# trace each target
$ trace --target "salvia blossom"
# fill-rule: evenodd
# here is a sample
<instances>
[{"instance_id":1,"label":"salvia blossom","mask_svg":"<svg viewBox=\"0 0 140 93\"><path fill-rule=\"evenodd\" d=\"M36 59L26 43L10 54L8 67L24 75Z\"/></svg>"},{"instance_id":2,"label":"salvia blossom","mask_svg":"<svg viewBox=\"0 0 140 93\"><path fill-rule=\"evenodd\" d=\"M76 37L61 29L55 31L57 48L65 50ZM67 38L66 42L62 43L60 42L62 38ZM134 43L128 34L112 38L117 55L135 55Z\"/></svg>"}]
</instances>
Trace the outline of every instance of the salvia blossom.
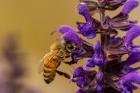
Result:
<instances>
[{"instance_id":1,"label":"salvia blossom","mask_svg":"<svg viewBox=\"0 0 140 93\"><path fill-rule=\"evenodd\" d=\"M85 17L86 22L91 22L92 20L91 14L90 16L87 6L83 3L80 3L78 6L78 10L79 14Z\"/></svg>"},{"instance_id":2,"label":"salvia blossom","mask_svg":"<svg viewBox=\"0 0 140 93\"><path fill-rule=\"evenodd\" d=\"M83 3L82 3L78 5L78 11L80 15L84 16L84 17L86 21L85 23L77 22L78 29L81 34L87 38L90 39L94 38L96 35L95 30L94 32L95 28L95 24L93 22L92 17L89 13L87 6Z\"/></svg>"},{"instance_id":3,"label":"salvia blossom","mask_svg":"<svg viewBox=\"0 0 140 93\"><path fill-rule=\"evenodd\" d=\"M97 41L94 46L94 53L93 57L87 60L87 62L86 66L90 67L94 67L95 65L102 66L104 63L104 56L103 51L101 45L102 44L98 41Z\"/></svg>"},{"instance_id":4,"label":"salvia blossom","mask_svg":"<svg viewBox=\"0 0 140 93\"><path fill-rule=\"evenodd\" d=\"M77 67L73 73L72 80L74 83L75 81L77 85L81 87L83 87L84 86L86 81L86 77L84 69L82 67L78 67L78 69ZM79 79L78 80L78 78L79 78Z\"/></svg>"},{"instance_id":5,"label":"salvia blossom","mask_svg":"<svg viewBox=\"0 0 140 93\"><path fill-rule=\"evenodd\" d=\"M122 12L122 13L127 15L128 14L135 8L139 5L139 4L138 0L127 0L129 1L125 3L123 8L121 12Z\"/></svg>"},{"instance_id":6,"label":"salvia blossom","mask_svg":"<svg viewBox=\"0 0 140 93\"><path fill-rule=\"evenodd\" d=\"M134 72L130 72L132 73L129 73L120 78L119 83L119 87L121 88L122 92L123 93L132 93L132 91L138 89L136 88L139 88L132 83L140 84L140 75L137 74L139 73Z\"/></svg>"},{"instance_id":7,"label":"salvia blossom","mask_svg":"<svg viewBox=\"0 0 140 93\"><path fill-rule=\"evenodd\" d=\"M135 63L140 61L140 51L137 51L130 53L129 56L126 61L125 66L129 66L135 64Z\"/></svg>"},{"instance_id":8,"label":"salvia blossom","mask_svg":"<svg viewBox=\"0 0 140 93\"><path fill-rule=\"evenodd\" d=\"M134 39L140 35L140 26L134 25L136 26L134 26L127 32L125 37L124 40L125 47L128 49L132 49L134 47L133 42Z\"/></svg>"},{"instance_id":9,"label":"salvia blossom","mask_svg":"<svg viewBox=\"0 0 140 93\"><path fill-rule=\"evenodd\" d=\"M134 64L139 62L140 60L140 45L135 45L134 43L134 39L137 39L138 36L140 36L140 26L137 25L137 21L129 20L129 15L139 4L138 0L94 0L96 1L90 0L80 0L78 6L77 10L79 15L84 17L85 21L86 22L77 22L77 30L75 30L71 27L66 25L60 26L59 31L61 33L64 40L66 42L74 43L76 45L77 49L71 52L71 61L66 63L70 65L75 64L80 60L82 59L86 59L85 63L86 65L82 67L82 66L75 68L71 76L71 81L76 84L79 88L76 93L133 93L133 90L139 89L137 85L136 87L133 83L140 84L140 76L137 72L140 68L140 66L136 67L130 67ZM110 16L105 14L107 10L108 11L110 12L115 10L121 7L122 5L122 8L120 12L115 16L111 17ZM96 37L98 35L100 35L100 40L96 41L95 43L91 43L83 39L83 38L79 36L81 35L88 39L92 39ZM123 37L121 37L117 34L121 31L125 31L126 35ZM94 18L93 12L97 13L100 15L98 19ZM127 55L129 56L125 59L127 60L122 60L123 55ZM97 67L97 71L92 68Z\"/></svg>"},{"instance_id":10,"label":"salvia blossom","mask_svg":"<svg viewBox=\"0 0 140 93\"><path fill-rule=\"evenodd\" d=\"M101 81L103 77L103 74L100 70L96 75L96 79L99 81Z\"/></svg>"},{"instance_id":11,"label":"salvia blossom","mask_svg":"<svg viewBox=\"0 0 140 93\"><path fill-rule=\"evenodd\" d=\"M62 35L63 33L63 37L65 41L70 41L75 43L76 45L81 46L81 42L80 38L76 33L73 28L67 25L63 25L59 27L59 31Z\"/></svg>"},{"instance_id":12,"label":"salvia blossom","mask_svg":"<svg viewBox=\"0 0 140 93\"><path fill-rule=\"evenodd\" d=\"M100 71L96 74L96 80L97 82L96 87L96 91L99 92L103 91L103 73L104 72Z\"/></svg>"},{"instance_id":13,"label":"salvia blossom","mask_svg":"<svg viewBox=\"0 0 140 93\"><path fill-rule=\"evenodd\" d=\"M94 93L95 91L95 87L90 87L95 85L95 81L96 71L88 71L83 69L83 67L77 67L74 71L72 75L72 80L71 78L72 82L77 83L75 84L81 88L75 93Z\"/></svg>"}]
</instances>

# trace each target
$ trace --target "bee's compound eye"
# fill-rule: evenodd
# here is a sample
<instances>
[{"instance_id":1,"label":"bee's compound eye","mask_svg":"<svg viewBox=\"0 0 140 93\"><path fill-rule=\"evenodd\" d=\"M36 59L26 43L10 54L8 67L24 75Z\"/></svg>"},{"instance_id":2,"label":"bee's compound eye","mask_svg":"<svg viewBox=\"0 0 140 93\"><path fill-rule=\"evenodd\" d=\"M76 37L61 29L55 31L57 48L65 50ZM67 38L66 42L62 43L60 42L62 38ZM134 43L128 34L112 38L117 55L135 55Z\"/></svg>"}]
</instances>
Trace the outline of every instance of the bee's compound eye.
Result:
<instances>
[{"instance_id":1,"label":"bee's compound eye","mask_svg":"<svg viewBox=\"0 0 140 93\"><path fill-rule=\"evenodd\" d=\"M74 50L74 45L73 47L70 43L69 45L68 43L67 48L72 50L73 48Z\"/></svg>"},{"instance_id":2,"label":"bee's compound eye","mask_svg":"<svg viewBox=\"0 0 140 93\"><path fill-rule=\"evenodd\" d=\"M66 45L66 49L70 51L73 50L77 49L76 48L76 45L73 43L67 43Z\"/></svg>"}]
</instances>

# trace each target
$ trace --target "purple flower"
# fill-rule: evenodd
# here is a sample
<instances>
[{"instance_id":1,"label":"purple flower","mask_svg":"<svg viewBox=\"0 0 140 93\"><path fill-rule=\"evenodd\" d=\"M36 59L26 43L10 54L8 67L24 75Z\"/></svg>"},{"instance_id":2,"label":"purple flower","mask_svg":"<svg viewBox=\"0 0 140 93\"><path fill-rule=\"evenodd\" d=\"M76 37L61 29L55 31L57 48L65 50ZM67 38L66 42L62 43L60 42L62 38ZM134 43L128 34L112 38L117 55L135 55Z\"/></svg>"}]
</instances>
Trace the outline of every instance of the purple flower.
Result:
<instances>
[{"instance_id":1,"label":"purple flower","mask_svg":"<svg viewBox=\"0 0 140 93\"><path fill-rule=\"evenodd\" d=\"M128 50L133 48L133 40L140 35L140 26L135 26L137 25L134 26L130 29L129 30L126 35L124 39L124 44L125 46Z\"/></svg>"},{"instance_id":2,"label":"purple flower","mask_svg":"<svg viewBox=\"0 0 140 93\"><path fill-rule=\"evenodd\" d=\"M81 48L76 50L71 53L71 62L69 62L69 65L77 63L79 59L79 57L82 57L82 53L84 52L82 48L81 46Z\"/></svg>"},{"instance_id":3,"label":"purple flower","mask_svg":"<svg viewBox=\"0 0 140 93\"><path fill-rule=\"evenodd\" d=\"M102 92L103 88L103 85L101 84L96 84L96 91L98 92Z\"/></svg>"},{"instance_id":4,"label":"purple flower","mask_svg":"<svg viewBox=\"0 0 140 93\"><path fill-rule=\"evenodd\" d=\"M137 88L137 87L133 85L133 83L140 84L140 75L137 74L139 73L134 72L130 72L132 73L129 73L125 75L121 78L120 77L119 83L119 87L126 93L125 91L131 91Z\"/></svg>"},{"instance_id":5,"label":"purple flower","mask_svg":"<svg viewBox=\"0 0 140 93\"><path fill-rule=\"evenodd\" d=\"M72 75L72 82L75 82L79 87L83 87L86 81L86 78L84 69L81 67L77 67L74 71Z\"/></svg>"},{"instance_id":6,"label":"purple flower","mask_svg":"<svg viewBox=\"0 0 140 93\"><path fill-rule=\"evenodd\" d=\"M94 30L95 26L94 27L93 23L89 22L83 23L78 23L77 21L77 25L80 33L84 36L89 39L93 39L96 35L96 34Z\"/></svg>"},{"instance_id":7,"label":"purple flower","mask_svg":"<svg viewBox=\"0 0 140 93\"><path fill-rule=\"evenodd\" d=\"M111 40L110 38L108 47L112 48L111 47L117 48L115 47L120 47L123 43L123 39L119 37L111 37Z\"/></svg>"},{"instance_id":8,"label":"purple flower","mask_svg":"<svg viewBox=\"0 0 140 93\"><path fill-rule=\"evenodd\" d=\"M89 67L95 67L96 64L94 63L92 58L87 58L86 61L86 65L87 69Z\"/></svg>"},{"instance_id":9,"label":"purple flower","mask_svg":"<svg viewBox=\"0 0 140 93\"><path fill-rule=\"evenodd\" d=\"M65 25L63 25L59 27L59 32L63 34L63 37L65 41L67 41L74 42L76 45L81 46L81 40L79 36L78 36L74 30L73 28L72 30L72 27Z\"/></svg>"},{"instance_id":10,"label":"purple flower","mask_svg":"<svg viewBox=\"0 0 140 93\"><path fill-rule=\"evenodd\" d=\"M84 17L86 21L86 23L77 22L77 25L80 33L87 38L90 39L94 38L96 35L95 30L94 32L95 28L95 24L93 22L92 16L90 15L87 7L84 3L80 3L78 6L78 11L80 15L84 16Z\"/></svg>"},{"instance_id":11,"label":"purple flower","mask_svg":"<svg viewBox=\"0 0 140 93\"><path fill-rule=\"evenodd\" d=\"M94 46L94 53L93 57L87 60L86 66L89 67L94 67L95 65L102 66L104 65L104 56L101 44L99 41L97 41Z\"/></svg>"},{"instance_id":12,"label":"purple flower","mask_svg":"<svg viewBox=\"0 0 140 93\"><path fill-rule=\"evenodd\" d=\"M96 41L95 45L94 46L94 50L96 55L102 55L103 53L102 46L100 41Z\"/></svg>"},{"instance_id":13,"label":"purple flower","mask_svg":"<svg viewBox=\"0 0 140 93\"><path fill-rule=\"evenodd\" d=\"M103 73L104 72L100 71L96 74L96 80L98 81L102 81L103 77Z\"/></svg>"},{"instance_id":14,"label":"purple flower","mask_svg":"<svg viewBox=\"0 0 140 93\"><path fill-rule=\"evenodd\" d=\"M103 87L103 72L102 71L98 71L98 73L96 75L96 83L97 81L96 87L96 91L102 91Z\"/></svg>"},{"instance_id":15,"label":"purple flower","mask_svg":"<svg viewBox=\"0 0 140 93\"><path fill-rule=\"evenodd\" d=\"M87 6L85 5L87 4L81 3L78 5L78 9L77 9L79 14L85 17L86 21L87 22L91 22L92 20L91 14L90 16Z\"/></svg>"},{"instance_id":16,"label":"purple flower","mask_svg":"<svg viewBox=\"0 0 140 93\"><path fill-rule=\"evenodd\" d=\"M132 73L129 73L125 75L121 78L119 82L121 82L121 84L129 83L133 83L131 82L135 83L140 84L140 75L137 74L139 73L134 72L130 72Z\"/></svg>"},{"instance_id":17,"label":"purple flower","mask_svg":"<svg viewBox=\"0 0 140 93\"><path fill-rule=\"evenodd\" d=\"M138 0L129 0L129 1L125 3L123 8L121 12L124 14L128 14L135 8L139 5L139 4Z\"/></svg>"},{"instance_id":18,"label":"purple flower","mask_svg":"<svg viewBox=\"0 0 140 93\"><path fill-rule=\"evenodd\" d=\"M82 76L86 75L84 73L84 69L81 67L77 67L74 71L72 77L73 78L81 76Z\"/></svg>"},{"instance_id":19,"label":"purple flower","mask_svg":"<svg viewBox=\"0 0 140 93\"><path fill-rule=\"evenodd\" d=\"M131 65L135 64L135 63L140 61L140 51L136 51L136 52L129 53L131 54L129 56L125 63L125 66L128 67Z\"/></svg>"}]
</instances>

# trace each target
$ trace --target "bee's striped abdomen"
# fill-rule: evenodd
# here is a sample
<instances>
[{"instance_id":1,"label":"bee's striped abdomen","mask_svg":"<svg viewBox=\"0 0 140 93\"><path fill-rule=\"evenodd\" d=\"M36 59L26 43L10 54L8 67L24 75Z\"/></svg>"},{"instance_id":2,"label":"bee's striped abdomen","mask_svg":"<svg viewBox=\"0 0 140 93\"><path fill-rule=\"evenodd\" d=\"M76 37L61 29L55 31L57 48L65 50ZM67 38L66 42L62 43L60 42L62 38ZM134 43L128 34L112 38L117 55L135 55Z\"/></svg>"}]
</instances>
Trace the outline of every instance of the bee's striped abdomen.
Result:
<instances>
[{"instance_id":1,"label":"bee's striped abdomen","mask_svg":"<svg viewBox=\"0 0 140 93\"><path fill-rule=\"evenodd\" d=\"M44 75L44 80L47 84L51 83L54 79L56 74L56 70L58 66L59 61L57 57L58 56L53 55L55 54L57 53L54 53L54 54L48 55L47 60L44 60L44 70L43 77Z\"/></svg>"},{"instance_id":2,"label":"bee's striped abdomen","mask_svg":"<svg viewBox=\"0 0 140 93\"><path fill-rule=\"evenodd\" d=\"M44 70L43 77L44 75L44 80L47 84L51 83L54 79L56 74L56 70L55 72L56 68L51 68L50 66L50 68L45 66L44 64Z\"/></svg>"}]
</instances>

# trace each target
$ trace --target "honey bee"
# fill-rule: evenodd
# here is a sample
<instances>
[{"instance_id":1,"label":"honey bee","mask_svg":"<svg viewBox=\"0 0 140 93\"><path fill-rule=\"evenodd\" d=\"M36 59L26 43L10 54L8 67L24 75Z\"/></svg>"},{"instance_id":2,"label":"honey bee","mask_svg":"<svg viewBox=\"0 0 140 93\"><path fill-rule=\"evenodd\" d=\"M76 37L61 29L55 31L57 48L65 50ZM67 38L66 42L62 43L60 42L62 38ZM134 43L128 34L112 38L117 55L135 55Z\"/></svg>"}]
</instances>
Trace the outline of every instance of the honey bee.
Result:
<instances>
[{"instance_id":1,"label":"honey bee","mask_svg":"<svg viewBox=\"0 0 140 93\"><path fill-rule=\"evenodd\" d=\"M63 62L66 58L70 57L71 54L76 48L75 44L70 42L60 41L62 42L58 42L54 44L50 47L50 52L45 55L42 59L41 62L41 66L44 78L44 81L48 84L50 83L55 79L56 73L65 77L66 78L70 79L70 75L69 75L66 73L58 70L56 69L60 66L61 62Z\"/></svg>"}]
</instances>

